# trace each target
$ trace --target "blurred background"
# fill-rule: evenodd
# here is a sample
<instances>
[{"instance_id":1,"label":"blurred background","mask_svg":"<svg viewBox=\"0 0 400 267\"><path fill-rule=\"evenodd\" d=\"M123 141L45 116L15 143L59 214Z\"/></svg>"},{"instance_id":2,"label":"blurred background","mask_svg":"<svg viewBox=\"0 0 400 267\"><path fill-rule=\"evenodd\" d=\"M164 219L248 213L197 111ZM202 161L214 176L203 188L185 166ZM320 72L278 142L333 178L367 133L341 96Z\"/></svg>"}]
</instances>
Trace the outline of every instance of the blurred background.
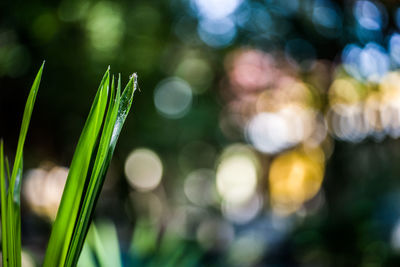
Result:
<instances>
[{"instance_id":1,"label":"blurred background","mask_svg":"<svg viewBox=\"0 0 400 267\"><path fill-rule=\"evenodd\" d=\"M400 266L400 47L400 4L396 1L269 0L251 1L247 0L97 1L86 0L24 1L0 1L0 134L5 140L7 154L13 158L27 94L42 61L47 60L29 131L24 156L25 175L22 186L22 237L24 266L37 266L41 264L74 149L103 73L110 64L112 73L121 73L125 83L133 72L138 72L140 91L136 92L132 111L123 130L98 203L94 223L81 257L80 266L96 266L102 261L108 266Z\"/></svg>"}]
</instances>

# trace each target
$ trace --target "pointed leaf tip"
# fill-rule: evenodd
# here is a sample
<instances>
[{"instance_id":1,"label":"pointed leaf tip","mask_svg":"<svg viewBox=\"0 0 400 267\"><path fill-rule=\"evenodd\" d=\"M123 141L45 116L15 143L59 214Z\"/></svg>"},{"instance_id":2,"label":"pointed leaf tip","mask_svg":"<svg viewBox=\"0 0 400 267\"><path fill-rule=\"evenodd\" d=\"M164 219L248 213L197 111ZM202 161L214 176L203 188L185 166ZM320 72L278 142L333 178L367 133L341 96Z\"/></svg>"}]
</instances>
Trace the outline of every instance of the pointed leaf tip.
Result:
<instances>
[{"instance_id":1,"label":"pointed leaf tip","mask_svg":"<svg viewBox=\"0 0 400 267\"><path fill-rule=\"evenodd\" d=\"M137 88L140 92L140 87L138 85L138 76L136 72L135 72L130 76L130 80L133 80L133 92L137 91L136 90Z\"/></svg>"},{"instance_id":2,"label":"pointed leaf tip","mask_svg":"<svg viewBox=\"0 0 400 267\"><path fill-rule=\"evenodd\" d=\"M135 72L131 74L129 78L131 79L135 79L136 81L137 77L138 77L136 72Z\"/></svg>"}]
</instances>

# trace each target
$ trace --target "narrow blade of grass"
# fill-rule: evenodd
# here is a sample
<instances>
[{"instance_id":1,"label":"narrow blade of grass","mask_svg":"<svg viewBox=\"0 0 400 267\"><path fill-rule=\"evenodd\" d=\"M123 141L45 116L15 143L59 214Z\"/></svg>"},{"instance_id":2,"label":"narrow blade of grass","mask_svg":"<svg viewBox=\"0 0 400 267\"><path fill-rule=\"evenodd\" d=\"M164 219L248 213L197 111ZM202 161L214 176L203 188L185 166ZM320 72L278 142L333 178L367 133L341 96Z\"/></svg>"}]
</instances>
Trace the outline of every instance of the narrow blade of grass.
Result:
<instances>
[{"instance_id":1,"label":"narrow blade of grass","mask_svg":"<svg viewBox=\"0 0 400 267\"><path fill-rule=\"evenodd\" d=\"M105 249L101 241L101 239L96 226L95 224L92 224L89 231L88 238L88 243L96 258L100 267L106 266L108 253ZM117 267L119 266L114 266Z\"/></svg>"},{"instance_id":2,"label":"narrow blade of grass","mask_svg":"<svg viewBox=\"0 0 400 267\"><path fill-rule=\"evenodd\" d=\"M95 256L94 256L88 243L86 242L81 252L81 255L78 262L77 267L98 267L98 265L95 259Z\"/></svg>"},{"instance_id":3,"label":"narrow blade of grass","mask_svg":"<svg viewBox=\"0 0 400 267\"><path fill-rule=\"evenodd\" d=\"M23 165L23 153L19 162L18 170L16 175L14 187L14 190L11 194L11 190L9 193L12 197L13 215L14 234L13 238L14 248L14 254L16 266L21 266L21 218L20 199L21 183L22 179Z\"/></svg>"},{"instance_id":4,"label":"narrow blade of grass","mask_svg":"<svg viewBox=\"0 0 400 267\"><path fill-rule=\"evenodd\" d=\"M2 233L2 266L7 267L8 267L8 263L7 259L8 255L7 246L7 237L6 239L7 234L6 213L6 182L5 171L4 153L3 140L1 140L0 147L0 181L1 203L1 219L2 229L1 227Z\"/></svg>"},{"instance_id":5,"label":"narrow blade of grass","mask_svg":"<svg viewBox=\"0 0 400 267\"><path fill-rule=\"evenodd\" d=\"M6 172L7 170L6 174L7 178L6 177L7 183L8 185L10 182L11 174L9 164L8 158L6 156L5 160L6 166Z\"/></svg>"},{"instance_id":6,"label":"narrow blade of grass","mask_svg":"<svg viewBox=\"0 0 400 267\"><path fill-rule=\"evenodd\" d=\"M122 267L121 255L116 226L110 221L103 221L98 223L97 224L97 229L99 234L100 240L102 243L104 248L107 253L105 258L107 263L103 266L105 267L107 266Z\"/></svg>"},{"instance_id":7,"label":"narrow blade of grass","mask_svg":"<svg viewBox=\"0 0 400 267\"><path fill-rule=\"evenodd\" d=\"M110 221L103 221L97 224L93 223L91 224L89 229L84 247L89 248L97 260L100 267L107 267L109 266L118 267L122 266L121 255L116 228L114 224Z\"/></svg>"},{"instance_id":8,"label":"narrow blade of grass","mask_svg":"<svg viewBox=\"0 0 400 267\"><path fill-rule=\"evenodd\" d=\"M21 126L20 133L18 141L17 150L12 171L11 178L10 188L12 188L11 192L14 192L15 183L17 178L17 174L20 170L19 171L19 166L21 166L20 162L22 161L22 157L23 149L28 129L34 104L36 99L36 97L39 87L44 66L45 62L44 61L37 74L32 86L26 103Z\"/></svg>"},{"instance_id":9,"label":"narrow blade of grass","mask_svg":"<svg viewBox=\"0 0 400 267\"><path fill-rule=\"evenodd\" d=\"M91 109L85 125L77 145L72 161L61 201L51 234L46 253L43 266L47 267L64 266L65 261L75 225L83 196L86 179L88 175L89 167L96 142L103 120L107 103L109 88L109 68L105 74L102 80Z\"/></svg>"},{"instance_id":10,"label":"narrow blade of grass","mask_svg":"<svg viewBox=\"0 0 400 267\"><path fill-rule=\"evenodd\" d=\"M19 166L13 166L13 170L17 169L15 180L14 189L10 186L8 187L7 200L7 214L6 218L7 222L7 245L9 254L8 258L10 266L21 266L21 225L20 202L20 187L22 174L23 164L22 153L21 155L21 159L19 162Z\"/></svg>"}]
</instances>

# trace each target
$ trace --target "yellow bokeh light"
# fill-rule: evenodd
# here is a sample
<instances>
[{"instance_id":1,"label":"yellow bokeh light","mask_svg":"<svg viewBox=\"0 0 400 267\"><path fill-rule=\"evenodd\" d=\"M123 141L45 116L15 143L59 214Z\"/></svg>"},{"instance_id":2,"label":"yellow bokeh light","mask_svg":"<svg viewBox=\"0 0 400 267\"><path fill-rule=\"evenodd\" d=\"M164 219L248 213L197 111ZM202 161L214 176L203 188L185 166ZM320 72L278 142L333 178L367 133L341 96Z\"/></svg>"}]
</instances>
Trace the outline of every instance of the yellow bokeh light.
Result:
<instances>
[{"instance_id":1,"label":"yellow bokeh light","mask_svg":"<svg viewBox=\"0 0 400 267\"><path fill-rule=\"evenodd\" d=\"M345 77L345 78L336 79L332 84L329 90L329 99L331 104L341 103L345 103L349 104L352 103L356 103L362 100L365 95L365 91L361 84L353 79Z\"/></svg>"},{"instance_id":2,"label":"yellow bokeh light","mask_svg":"<svg viewBox=\"0 0 400 267\"><path fill-rule=\"evenodd\" d=\"M274 212L286 214L296 211L303 203L316 195L321 187L324 173L324 154L322 150L318 148L307 151L303 151L297 150L288 152L279 156L272 162L269 174L270 197Z\"/></svg>"},{"instance_id":3,"label":"yellow bokeh light","mask_svg":"<svg viewBox=\"0 0 400 267\"><path fill-rule=\"evenodd\" d=\"M381 112L384 108L384 106L381 100L382 100L382 96L381 92L373 92L372 94L371 92L365 102L364 109L364 119L365 121L368 125L370 129L377 131L382 131L383 129L381 114Z\"/></svg>"},{"instance_id":4,"label":"yellow bokeh light","mask_svg":"<svg viewBox=\"0 0 400 267\"><path fill-rule=\"evenodd\" d=\"M396 96L398 97L400 93L400 72L396 71L398 72L391 72L389 73L384 77L379 85L379 89L387 94L392 94L392 96Z\"/></svg>"}]
</instances>

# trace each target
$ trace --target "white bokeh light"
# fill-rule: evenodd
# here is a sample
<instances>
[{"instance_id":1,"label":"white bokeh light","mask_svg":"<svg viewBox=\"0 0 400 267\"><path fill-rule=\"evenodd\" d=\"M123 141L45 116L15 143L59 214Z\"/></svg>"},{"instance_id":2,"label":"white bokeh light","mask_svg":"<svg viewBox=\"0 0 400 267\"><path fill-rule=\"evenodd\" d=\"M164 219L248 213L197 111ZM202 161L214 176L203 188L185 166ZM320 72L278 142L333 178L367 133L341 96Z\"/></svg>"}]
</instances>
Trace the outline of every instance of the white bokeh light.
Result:
<instances>
[{"instance_id":1,"label":"white bokeh light","mask_svg":"<svg viewBox=\"0 0 400 267\"><path fill-rule=\"evenodd\" d=\"M252 144L259 150L265 153L275 153L291 145L288 143L291 133L288 131L290 130L284 118L278 114L264 112L257 115L249 122L247 130L248 136Z\"/></svg>"},{"instance_id":2,"label":"white bokeh light","mask_svg":"<svg viewBox=\"0 0 400 267\"><path fill-rule=\"evenodd\" d=\"M305 140L312 132L315 126L315 114L312 110L297 106L288 106L276 112L262 112L254 116L247 125L246 133L249 140L256 149L264 153L274 154Z\"/></svg>"},{"instance_id":3,"label":"white bokeh light","mask_svg":"<svg viewBox=\"0 0 400 267\"><path fill-rule=\"evenodd\" d=\"M255 194L258 177L258 162L255 155L251 149L243 145L232 145L226 149L222 156L219 164L217 168L216 179L216 183L218 192L225 201L233 203L243 203L250 199Z\"/></svg>"},{"instance_id":4,"label":"white bokeh light","mask_svg":"<svg viewBox=\"0 0 400 267\"><path fill-rule=\"evenodd\" d=\"M242 0L192 0L192 4L194 8L198 13L198 16L202 18L215 19L219 19L224 18L228 16L234 12L240 4L241 4Z\"/></svg>"},{"instance_id":5,"label":"white bokeh light","mask_svg":"<svg viewBox=\"0 0 400 267\"><path fill-rule=\"evenodd\" d=\"M135 188L141 191L148 191L153 189L158 186L161 181L163 171L163 167L160 159L156 153L151 150L144 148L133 150L128 157L125 163L125 174L127 178L130 185Z\"/></svg>"}]
</instances>

